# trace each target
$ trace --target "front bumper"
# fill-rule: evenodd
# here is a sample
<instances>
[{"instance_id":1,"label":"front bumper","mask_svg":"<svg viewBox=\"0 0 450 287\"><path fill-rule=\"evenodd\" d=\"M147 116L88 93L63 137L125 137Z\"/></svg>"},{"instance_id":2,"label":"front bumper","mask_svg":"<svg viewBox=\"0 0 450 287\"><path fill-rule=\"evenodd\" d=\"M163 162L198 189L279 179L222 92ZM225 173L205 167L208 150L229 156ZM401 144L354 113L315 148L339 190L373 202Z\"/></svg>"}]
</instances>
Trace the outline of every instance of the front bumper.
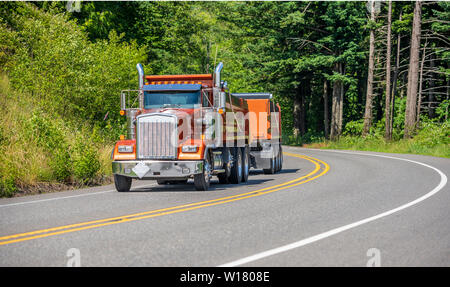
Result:
<instances>
[{"instance_id":1,"label":"front bumper","mask_svg":"<svg viewBox=\"0 0 450 287\"><path fill-rule=\"evenodd\" d=\"M196 174L203 172L203 161L175 161L153 160L135 160L131 161L112 161L112 170L113 174L117 174L129 177L143 179L179 179L188 178ZM142 174L138 175L134 170L138 164L147 166L149 169L144 175Z\"/></svg>"}]
</instances>

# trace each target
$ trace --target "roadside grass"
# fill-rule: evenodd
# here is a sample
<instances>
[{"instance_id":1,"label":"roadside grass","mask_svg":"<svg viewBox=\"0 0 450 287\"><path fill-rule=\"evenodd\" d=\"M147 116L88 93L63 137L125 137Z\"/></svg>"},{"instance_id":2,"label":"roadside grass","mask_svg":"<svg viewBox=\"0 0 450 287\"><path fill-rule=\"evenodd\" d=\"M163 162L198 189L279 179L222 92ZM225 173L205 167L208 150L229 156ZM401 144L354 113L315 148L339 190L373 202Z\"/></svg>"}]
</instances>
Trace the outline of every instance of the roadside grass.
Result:
<instances>
[{"instance_id":1,"label":"roadside grass","mask_svg":"<svg viewBox=\"0 0 450 287\"><path fill-rule=\"evenodd\" d=\"M110 153L113 147L112 143L103 140L93 128L87 125L80 127L65 120L53 113L42 109L36 99L25 93L15 91L10 88L7 75L0 74L0 108L3 114L0 120L0 197L9 197L20 195L39 193L46 191L74 189L86 185L97 185L111 182L111 174Z\"/></svg>"},{"instance_id":2,"label":"roadside grass","mask_svg":"<svg viewBox=\"0 0 450 287\"><path fill-rule=\"evenodd\" d=\"M446 121L441 123L426 121L421 126L414 137L410 139L405 139L401 138L393 141L386 141L380 134L376 135L368 135L366 138L359 135L345 135L334 141L324 140L302 144L303 147L311 148L326 149L354 150L392 153L415 154L426 155L440 157L450 158L450 121Z\"/></svg>"},{"instance_id":3,"label":"roadside grass","mask_svg":"<svg viewBox=\"0 0 450 287\"><path fill-rule=\"evenodd\" d=\"M146 48L133 41L129 43L123 39L124 35L111 31L106 40L90 41L87 33L74 21L64 13L37 8L31 3L20 2L12 6L16 7L3 11L0 23L0 106L2 113L0 120L0 198L46 191L66 189L111 182L110 152L113 147L113 142L125 129L124 118L119 115L119 97L117 93L123 88L133 88L136 84L135 63L145 63L147 57ZM146 71L151 71L151 67L146 67Z\"/></svg>"},{"instance_id":4,"label":"roadside grass","mask_svg":"<svg viewBox=\"0 0 450 287\"><path fill-rule=\"evenodd\" d=\"M382 139L361 140L359 137L344 137L337 141L328 141L317 143L304 144L303 147L309 148L328 149L353 150L366 151L383 152L387 153L412 154L426 155L440 157L450 158L450 146L447 144L439 144L433 147L425 146L412 139L406 140L402 140L395 142L388 142Z\"/></svg>"}]
</instances>

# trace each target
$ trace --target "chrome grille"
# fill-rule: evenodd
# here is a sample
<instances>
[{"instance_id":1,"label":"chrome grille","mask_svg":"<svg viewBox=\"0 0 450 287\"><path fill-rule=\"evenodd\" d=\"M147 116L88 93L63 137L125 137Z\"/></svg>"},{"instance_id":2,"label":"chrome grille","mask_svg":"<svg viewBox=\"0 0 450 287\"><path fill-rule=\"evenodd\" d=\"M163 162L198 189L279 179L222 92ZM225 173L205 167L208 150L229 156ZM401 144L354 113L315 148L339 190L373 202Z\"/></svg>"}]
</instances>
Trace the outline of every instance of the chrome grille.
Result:
<instances>
[{"instance_id":1,"label":"chrome grille","mask_svg":"<svg viewBox=\"0 0 450 287\"><path fill-rule=\"evenodd\" d=\"M149 115L142 115L137 117L137 151L139 159L175 159L177 155L177 130L176 126L177 120L176 116L172 115L156 114L151 114Z\"/></svg>"}]
</instances>

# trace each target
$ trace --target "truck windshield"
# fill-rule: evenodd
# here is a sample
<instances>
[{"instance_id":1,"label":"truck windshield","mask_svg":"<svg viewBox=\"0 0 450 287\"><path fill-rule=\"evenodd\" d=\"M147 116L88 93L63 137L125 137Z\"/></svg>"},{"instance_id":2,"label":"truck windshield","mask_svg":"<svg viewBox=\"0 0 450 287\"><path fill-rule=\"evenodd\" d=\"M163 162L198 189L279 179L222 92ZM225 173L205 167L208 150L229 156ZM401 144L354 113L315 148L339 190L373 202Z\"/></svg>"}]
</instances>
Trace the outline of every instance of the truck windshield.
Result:
<instances>
[{"instance_id":1,"label":"truck windshield","mask_svg":"<svg viewBox=\"0 0 450 287\"><path fill-rule=\"evenodd\" d=\"M144 109L159 108L166 108L164 107L173 108L192 108L197 107L200 103L200 91L191 91L187 92L173 91L169 91L165 92L144 92Z\"/></svg>"}]
</instances>

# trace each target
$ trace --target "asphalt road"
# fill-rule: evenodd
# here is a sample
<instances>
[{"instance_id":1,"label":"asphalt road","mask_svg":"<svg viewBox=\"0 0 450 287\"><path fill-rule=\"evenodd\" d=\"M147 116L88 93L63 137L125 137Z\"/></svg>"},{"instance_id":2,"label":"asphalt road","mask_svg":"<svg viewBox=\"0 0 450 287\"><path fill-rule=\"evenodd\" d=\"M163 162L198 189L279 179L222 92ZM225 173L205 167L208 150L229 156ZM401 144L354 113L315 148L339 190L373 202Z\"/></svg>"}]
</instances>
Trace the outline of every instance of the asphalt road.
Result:
<instances>
[{"instance_id":1,"label":"asphalt road","mask_svg":"<svg viewBox=\"0 0 450 287\"><path fill-rule=\"evenodd\" d=\"M79 250L80 266L365 266L369 263L384 266L450 266L450 184L446 182L450 172L450 159L413 155L397 155L363 152L348 152L313 150L285 147L284 167L281 173L274 175L265 175L257 171L252 172L248 184L234 185L221 185L216 181L208 192L195 191L192 184L160 187L151 181L135 181L130 193L117 193L112 185L79 190L0 200L0 266L65 266L73 257L72 249Z\"/></svg>"}]
</instances>

